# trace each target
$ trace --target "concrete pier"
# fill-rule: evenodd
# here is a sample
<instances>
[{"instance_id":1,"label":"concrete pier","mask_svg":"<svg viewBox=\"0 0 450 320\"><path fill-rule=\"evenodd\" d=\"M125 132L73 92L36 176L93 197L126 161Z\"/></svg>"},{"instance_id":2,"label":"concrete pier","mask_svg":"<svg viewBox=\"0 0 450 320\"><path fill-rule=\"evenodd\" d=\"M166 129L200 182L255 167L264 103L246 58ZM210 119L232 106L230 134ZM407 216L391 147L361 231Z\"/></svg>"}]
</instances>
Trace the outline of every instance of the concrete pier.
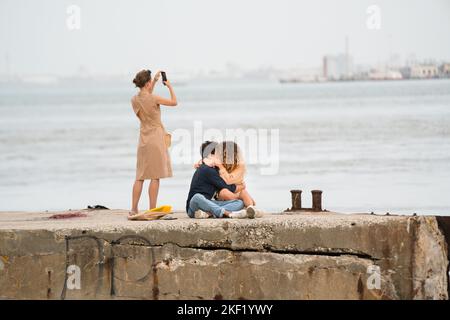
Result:
<instances>
[{"instance_id":1,"label":"concrete pier","mask_svg":"<svg viewBox=\"0 0 450 320\"><path fill-rule=\"evenodd\" d=\"M127 212L122 210L81 210L79 217L60 219L48 219L56 212L0 212L0 298L5 299L449 299L448 262L448 227L450 217L343 214L324 212L312 212L270 214L255 220L209 219L203 220L189 219L183 212L170 215L178 219L140 222L126 220Z\"/></svg>"}]
</instances>

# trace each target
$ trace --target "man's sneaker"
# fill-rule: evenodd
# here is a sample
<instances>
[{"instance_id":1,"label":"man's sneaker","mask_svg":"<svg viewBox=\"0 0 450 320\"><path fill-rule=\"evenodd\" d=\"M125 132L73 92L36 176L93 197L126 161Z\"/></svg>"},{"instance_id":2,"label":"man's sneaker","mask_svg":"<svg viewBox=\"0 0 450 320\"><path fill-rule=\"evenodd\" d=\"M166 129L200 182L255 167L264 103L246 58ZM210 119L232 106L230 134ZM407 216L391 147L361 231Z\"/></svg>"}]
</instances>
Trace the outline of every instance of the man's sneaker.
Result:
<instances>
[{"instance_id":1,"label":"man's sneaker","mask_svg":"<svg viewBox=\"0 0 450 320\"><path fill-rule=\"evenodd\" d=\"M197 219L205 219L209 218L209 214L199 209L200 210L195 211L194 217Z\"/></svg>"},{"instance_id":2,"label":"man's sneaker","mask_svg":"<svg viewBox=\"0 0 450 320\"><path fill-rule=\"evenodd\" d=\"M256 214L256 210L254 206L248 206L246 210L246 217L248 217L250 219L254 219Z\"/></svg>"},{"instance_id":3,"label":"man's sneaker","mask_svg":"<svg viewBox=\"0 0 450 320\"><path fill-rule=\"evenodd\" d=\"M264 216L264 212L262 210L258 209L254 206L253 207L252 205L247 207L247 214L248 218L260 218Z\"/></svg>"},{"instance_id":4,"label":"man's sneaker","mask_svg":"<svg viewBox=\"0 0 450 320\"><path fill-rule=\"evenodd\" d=\"M261 209L256 209L255 206L248 206L247 209L247 217L251 219L256 218L260 218L264 215L264 211L260 210Z\"/></svg>"},{"instance_id":5,"label":"man's sneaker","mask_svg":"<svg viewBox=\"0 0 450 320\"><path fill-rule=\"evenodd\" d=\"M247 218L247 215L246 210L243 209L243 210L231 212L230 214L230 218L239 219Z\"/></svg>"},{"instance_id":6,"label":"man's sneaker","mask_svg":"<svg viewBox=\"0 0 450 320\"><path fill-rule=\"evenodd\" d=\"M264 212L262 210L256 209L255 219L256 218L262 218L264 216Z\"/></svg>"},{"instance_id":7,"label":"man's sneaker","mask_svg":"<svg viewBox=\"0 0 450 320\"><path fill-rule=\"evenodd\" d=\"M264 216L264 211L256 208L254 207L253 207L256 213L255 214L255 218L260 218Z\"/></svg>"}]
</instances>

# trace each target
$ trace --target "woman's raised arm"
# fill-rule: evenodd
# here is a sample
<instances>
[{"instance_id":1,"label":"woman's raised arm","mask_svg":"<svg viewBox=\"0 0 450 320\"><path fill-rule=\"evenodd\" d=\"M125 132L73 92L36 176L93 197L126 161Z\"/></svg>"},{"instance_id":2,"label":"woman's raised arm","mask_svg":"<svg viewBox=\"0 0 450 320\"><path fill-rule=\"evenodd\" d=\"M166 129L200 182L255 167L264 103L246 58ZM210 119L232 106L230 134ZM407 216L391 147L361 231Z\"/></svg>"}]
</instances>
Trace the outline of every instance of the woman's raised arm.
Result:
<instances>
[{"instance_id":1,"label":"woman's raised arm","mask_svg":"<svg viewBox=\"0 0 450 320\"><path fill-rule=\"evenodd\" d=\"M169 90L171 98L169 99L164 98L156 95L154 95L155 98L157 103L161 105L170 106L176 106L177 104L177 99L172 86L170 82L168 80L164 82L167 87Z\"/></svg>"},{"instance_id":2,"label":"woman's raised arm","mask_svg":"<svg viewBox=\"0 0 450 320\"><path fill-rule=\"evenodd\" d=\"M156 84L160 76L161 72L162 71L158 71L155 75L150 84L149 91L151 94L153 91L154 87Z\"/></svg>"}]
</instances>

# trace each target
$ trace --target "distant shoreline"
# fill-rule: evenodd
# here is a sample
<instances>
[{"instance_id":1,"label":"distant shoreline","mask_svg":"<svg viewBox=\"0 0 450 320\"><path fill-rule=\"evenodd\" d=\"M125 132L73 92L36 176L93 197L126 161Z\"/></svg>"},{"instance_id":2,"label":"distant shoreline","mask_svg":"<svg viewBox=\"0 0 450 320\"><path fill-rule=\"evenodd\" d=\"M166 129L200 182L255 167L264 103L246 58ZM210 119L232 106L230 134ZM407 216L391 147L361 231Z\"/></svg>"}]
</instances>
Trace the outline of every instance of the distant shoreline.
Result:
<instances>
[{"instance_id":1,"label":"distant shoreline","mask_svg":"<svg viewBox=\"0 0 450 320\"><path fill-rule=\"evenodd\" d=\"M318 80L307 81L303 80L289 80L279 79L279 83L285 84L288 83L328 83L349 82L395 82L418 81L445 80L450 80L450 78L412 78L408 79L353 79L331 80L322 80L324 81Z\"/></svg>"}]
</instances>

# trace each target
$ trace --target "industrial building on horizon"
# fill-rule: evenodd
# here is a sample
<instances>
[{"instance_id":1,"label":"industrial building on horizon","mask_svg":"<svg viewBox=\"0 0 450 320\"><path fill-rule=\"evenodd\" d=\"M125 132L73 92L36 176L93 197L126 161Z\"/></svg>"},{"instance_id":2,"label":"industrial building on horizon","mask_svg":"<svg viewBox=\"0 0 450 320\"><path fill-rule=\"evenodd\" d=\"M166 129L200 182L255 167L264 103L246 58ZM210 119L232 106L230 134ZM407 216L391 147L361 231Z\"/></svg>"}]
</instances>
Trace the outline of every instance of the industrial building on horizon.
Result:
<instances>
[{"instance_id":1,"label":"industrial building on horizon","mask_svg":"<svg viewBox=\"0 0 450 320\"><path fill-rule=\"evenodd\" d=\"M314 82L337 81L392 80L425 79L450 78L450 62L445 62L438 63L429 61L421 62L414 60L409 62L404 65L399 62L398 55L395 55L395 59L389 63L375 67L359 66L355 65L353 57L350 53L348 36L345 40L345 52L332 55L328 54L322 57L322 71L305 73L299 72L296 75L291 73L289 77L280 78L280 82Z\"/></svg>"}]
</instances>

